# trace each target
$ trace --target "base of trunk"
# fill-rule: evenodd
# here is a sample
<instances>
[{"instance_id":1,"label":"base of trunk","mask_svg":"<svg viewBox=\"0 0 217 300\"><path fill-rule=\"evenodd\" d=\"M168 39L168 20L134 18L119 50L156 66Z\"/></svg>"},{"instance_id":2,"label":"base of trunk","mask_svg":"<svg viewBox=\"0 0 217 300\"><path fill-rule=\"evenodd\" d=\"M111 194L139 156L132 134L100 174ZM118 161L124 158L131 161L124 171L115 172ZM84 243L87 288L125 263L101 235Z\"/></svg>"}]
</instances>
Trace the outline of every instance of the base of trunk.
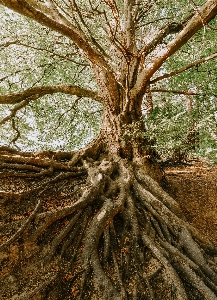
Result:
<instances>
[{"instance_id":1,"label":"base of trunk","mask_svg":"<svg viewBox=\"0 0 217 300\"><path fill-rule=\"evenodd\" d=\"M116 299L217 299L217 249L200 235L185 219L176 201L167 194L157 182L160 178L160 171L148 159L131 161L106 154L93 158L87 150L73 156L69 153L62 155L50 152L50 159L31 154L2 152L0 158L2 162L0 179L4 188L0 192L2 211L0 258L1 262L0 299ZM12 191L11 186L16 186L17 191ZM8 186L11 191L5 191Z\"/></svg>"}]
</instances>

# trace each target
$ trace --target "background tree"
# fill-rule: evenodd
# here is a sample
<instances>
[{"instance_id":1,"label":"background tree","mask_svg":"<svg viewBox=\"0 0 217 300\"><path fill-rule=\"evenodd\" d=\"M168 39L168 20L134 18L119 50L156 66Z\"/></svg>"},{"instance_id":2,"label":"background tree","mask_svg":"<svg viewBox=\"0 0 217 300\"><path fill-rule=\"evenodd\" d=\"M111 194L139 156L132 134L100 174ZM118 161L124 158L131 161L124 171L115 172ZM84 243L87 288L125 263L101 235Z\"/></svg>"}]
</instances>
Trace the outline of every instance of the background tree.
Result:
<instances>
[{"instance_id":1,"label":"background tree","mask_svg":"<svg viewBox=\"0 0 217 300\"><path fill-rule=\"evenodd\" d=\"M41 153L21 152L3 146L1 157L2 176L32 178L32 189L25 181L25 189L19 193L1 191L4 209L3 220L3 242L0 247L5 265L20 283L15 286L7 283L7 275L3 276L3 298L28 299L35 296L44 299L146 299L216 299L217 289L216 258L217 251L213 245L202 237L184 218L177 203L160 186L161 172L153 157L155 153L150 140L157 130L161 129L157 144L165 144L165 128L157 124L167 113L170 128L175 122L186 121L186 138L189 143L189 131L197 131L205 120L211 120L215 124L215 88L216 69L212 60L217 56L214 52L215 43L212 36L214 32L217 3L213 0L205 2L159 1L69 1L0 0L2 20L1 65L1 120L3 140L8 143L10 136L6 131L15 132L12 142L19 146L21 136L29 148L34 147L35 141L42 147L80 147L98 133L95 139L78 151L60 152L47 151ZM202 101L211 104L205 117L198 118ZM20 254L15 265L11 264L10 255L13 248ZM13 211L20 212L21 220L7 215L13 202ZM217 137L210 126L211 140ZM55 141L47 135L50 130L54 133ZM174 126L174 135L178 141L179 133ZM167 96L153 96L161 92ZM74 130L82 126L82 133ZM172 94L185 96L172 98ZM190 149L195 141L190 140ZM27 276L30 269L33 277ZM37 285L31 286L32 279ZM10 10L20 13L22 17Z\"/></svg>"}]
</instances>

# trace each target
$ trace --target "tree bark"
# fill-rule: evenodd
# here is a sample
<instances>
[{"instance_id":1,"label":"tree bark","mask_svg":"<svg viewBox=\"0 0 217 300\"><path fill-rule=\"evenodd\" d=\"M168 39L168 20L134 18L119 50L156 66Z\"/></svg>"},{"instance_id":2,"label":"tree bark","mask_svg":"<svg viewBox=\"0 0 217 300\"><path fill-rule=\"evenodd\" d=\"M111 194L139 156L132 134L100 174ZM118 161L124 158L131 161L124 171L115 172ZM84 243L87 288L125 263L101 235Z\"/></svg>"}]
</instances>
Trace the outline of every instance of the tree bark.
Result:
<instances>
[{"instance_id":1,"label":"tree bark","mask_svg":"<svg viewBox=\"0 0 217 300\"><path fill-rule=\"evenodd\" d=\"M94 98L104 104L104 113L100 135L83 149L69 153L26 153L4 150L0 156L0 179L4 188L0 193L2 211L0 257L2 268L0 287L0 299L103 299L115 300L158 299L217 299L217 249L203 237L186 221L177 202L164 191L160 184L162 173L150 152L148 142L144 137L145 127L141 108L143 96L148 92L150 80L166 59L183 46L193 35L217 14L217 0L208 0L175 37L155 56L150 64L144 65L145 50L148 54L168 32L168 27L164 30L140 53L136 47L135 39L135 17L130 10L136 2L129 0L124 1L124 29L119 28L122 43L119 48L122 52L120 64L122 73L118 76L98 47L81 29L74 26L64 16L54 9L55 1L47 1L51 8L37 0L0 0L0 4L12 9L69 38L82 50L83 57L90 63L99 88L99 94L73 86L38 87L14 94L1 95L0 102L17 105L12 112L12 118L19 108L47 93L61 92ZM14 181L18 185L16 192L7 190ZM114 1L104 1L112 6Z\"/></svg>"},{"instance_id":2,"label":"tree bark","mask_svg":"<svg viewBox=\"0 0 217 300\"><path fill-rule=\"evenodd\" d=\"M22 179L27 185L27 178L32 178L34 188L26 187L23 192L13 193L1 192L3 212L1 255L3 266L1 289L1 299L107 299L111 300L138 299L217 299L217 268L216 264L217 250L210 242L205 240L185 219L177 202L166 193L159 184L162 176L159 166L146 154L147 144L143 136L144 124L140 121L141 111L137 105L118 108L106 106L102 129L99 137L84 149L74 153L60 156L50 153L34 158L32 154L4 150L1 155L2 167L1 177ZM47 155L51 155L49 159L44 159ZM64 157L71 158L68 162Z\"/></svg>"}]
</instances>

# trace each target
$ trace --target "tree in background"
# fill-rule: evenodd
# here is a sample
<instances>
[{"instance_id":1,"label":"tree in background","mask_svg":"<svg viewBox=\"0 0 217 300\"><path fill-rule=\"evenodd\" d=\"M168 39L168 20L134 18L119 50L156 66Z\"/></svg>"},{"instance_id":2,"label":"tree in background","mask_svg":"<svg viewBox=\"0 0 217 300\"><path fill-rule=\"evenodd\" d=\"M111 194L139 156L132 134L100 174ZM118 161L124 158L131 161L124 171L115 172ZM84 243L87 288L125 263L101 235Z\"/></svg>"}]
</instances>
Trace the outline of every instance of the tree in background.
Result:
<instances>
[{"instance_id":1,"label":"tree in background","mask_svg":"<svg viewBox=\"0 0 217 300\"><path fill-rule=\"evenodd\" d=\"M217 249L186 221L176 201L165 192L159 184L162 174L154 158L155 154L151 140L154 131L161 129L158 144L162 143L166 132L162 125L166 114L170 120L169 125L186 120L186 139L192 149L197 141L190 134L199 130L198 120L212 119L215 124L215 86L213 81L216 71L211 60L215 58L213 37L217 4L215 0L205 2L165 1L108 0L100 1L51 0L45 1L23 0L0 0L3 31L1 46L2 70L0 99L4 141L9 141L10 137L6 130L14 130L13 143L17 143L22 136L29 148L37 141L40 145L65 145L66 141L70 147L84 146L77 151L61 152L46 151L41 153L25 152L2 147L1 162L2 176L32 178L34 187L19 193L1 191L5 213L3 217L3 242L0 248L5 265L9 266L9 273L21 281L15 286L7 282L8 274L3 276L3 299L30 299L36 297L43 299L161 299L216 299L217 289L216 257ZM196 118L200 111L199 104L202 99L212 106L205 118ZM13 203L24 219L9 218L6 212ZM10 251L16 247L18 258L15 265L10 263ZM187 72L192 72L193 67L197 75L191 76L180 77ZM208 66L204 76L200 65L205 62ZM55 142L45 133L50 131L54 132ZM180 133L174 125L174 134L178 141ZM177 94L186 97L172 99L170 94ZM202 94L198 91L197 78L201 86ZM167 96L154 98L160 92ZM95 122L99 118L103 109L102 120ZM86 141L96 135L85 147ZM195 101L191 100L191 95L196 95ZM80 134L75 129L84 128ZM28 129L35 135L27 134ZM21 17L11 11L19 12ZM41 119L45 115L45 122ZM39 138L45 136L44 141Z\"/></svg>"}]
</instances>

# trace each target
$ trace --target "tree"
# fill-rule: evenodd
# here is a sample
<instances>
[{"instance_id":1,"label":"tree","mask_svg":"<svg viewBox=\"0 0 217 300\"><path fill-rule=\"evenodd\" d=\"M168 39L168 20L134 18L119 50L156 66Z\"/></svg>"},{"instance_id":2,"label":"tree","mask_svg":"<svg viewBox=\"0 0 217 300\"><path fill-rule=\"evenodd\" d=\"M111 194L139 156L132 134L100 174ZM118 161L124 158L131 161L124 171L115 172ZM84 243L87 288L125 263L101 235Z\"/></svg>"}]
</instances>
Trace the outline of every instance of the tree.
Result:
<instances>
[{"instance_id":1,"label":"tree","mask_svg":"<svg viewBox=\"0 0 217 300\"><path fill-rule=\"evenodd\" d=\"M17 202L20 211L28 209L25 219L1 225L6 237L0 247L2 258L8 262L12 244L22 257L16 267L10 264L11 273L22 278L14 291L9 283L3 298L26 299L37 297L41 299L159 299L217 299L216 248L185 220L177 202L167 194L159 184L162 174L154 158L156 154L151 147L143 114L144 98L149 102L148 113L153 110L151 93L157 92L150 86L163 79L168 78L216 57L216 53L200 59L180 69L162 75L161 66L207 26L214 26L213 20L217 12L217 4L215 0L194 4L192 9L184 2L151 2L129 0L121 1L108 0L100 1L70 1L0 0L0 4L26 17L22 20L41 34L45 42L56 44L53 48L42 48L36 41L27 43L29 37L17 32L12 40L8 39L1 45L5 49L13 45L27 49L33 49L50 53L49 59L42 59L39 54L37 65L48 72L34 81L34 73L23 77L32 67L27 65L24 72L17 69L13 71L17 80L10 84L9 76L2 76L5 81L0 98L1 105L13 106L9 114L3 117L1 124L11 120L11 126L17 133L14 142L20 134L15 117L21 109L26 108L46 95L54 96L56 92L77 97L70 110L84 97L103 104L103 114L101 128L97 137L80 150L68 152L55 152L29 153L2 147L1 166L4 170L11 169L17 172L3 172L3 176L22 176L34 178L33 187L20 193L0 193L6 208L10 201ZM58 57L59 62L67 60L80 68L85 66L85 71L92 81L84 87L84 76L80 77L80 85L70 83L72 73L66 83L62 83L61 76L67 78L66 73L54 71L52 57ZM34 56L30 54L28 60L35 64ZM65 118L66 112L59 112L59 118ZM37 28L31 19L44 26ZM183 91L184 95L192 95L193 91ZM73 76L79 75L74 67ZM3 275L3 285L8 277ZM33 275L28 276L29 267ZM31 280L35 281L35 286L31 286Z\"/></svg>"}]
</instances>

